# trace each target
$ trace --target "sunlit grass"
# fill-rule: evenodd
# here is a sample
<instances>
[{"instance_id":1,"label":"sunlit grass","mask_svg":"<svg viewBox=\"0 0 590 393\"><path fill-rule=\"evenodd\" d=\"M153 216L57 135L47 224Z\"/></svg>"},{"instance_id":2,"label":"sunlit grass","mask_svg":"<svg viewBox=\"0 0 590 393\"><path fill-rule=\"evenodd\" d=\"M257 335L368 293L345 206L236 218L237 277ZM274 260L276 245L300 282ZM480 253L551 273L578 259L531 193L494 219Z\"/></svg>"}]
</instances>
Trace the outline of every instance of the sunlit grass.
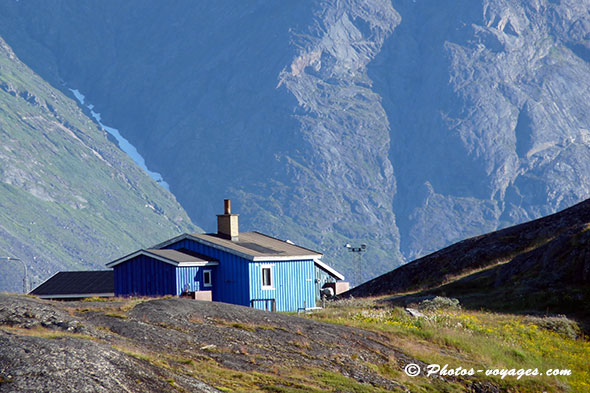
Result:
<instances>
[{"instance_id":1,"label":"sunlit grass","mask_svg":"<svg viewBox=\"0 0 590 393\"><path fill-rule=\"evenodd\" d=\"M72 332L49 329L39 326L32 328L27 328L4 326L0 326L0 330L9 333L21 336L37 337L49 339L56 339L66 337L76 338L97 341L97 338L89 335Z\"/></svg>"},{"instance_id":2,"label":"sunlit grass","mask_svg":"<svg viewBox=\"0 0 590 393\"><path fill-rule=\"evenodd\" d=\"M547 323L548 318L541 318L455 309L424 311L424 317L413 318L403 308L382 306L373 301L363 300L361 304L350 300L345 305L339 304L307 316L312 319L362 328L385 334L404 351L428 364L448 364L449 368L460 367L486 370L491 368L522 369L537 369L542 373L550 369L571 369L571 376L555 376L523 377L519 380L514 377L489 377L501 385L518 386L519 391L535 391L542 387L548 387L550 391L567 391L584 392L590 391L590 369L588 361L590 357L590 341L577 330L579 337L573 337L569 329L550 329L542 327L563 324L576 325L564 318L554 318Z\"/></svg>"}]
</instances>

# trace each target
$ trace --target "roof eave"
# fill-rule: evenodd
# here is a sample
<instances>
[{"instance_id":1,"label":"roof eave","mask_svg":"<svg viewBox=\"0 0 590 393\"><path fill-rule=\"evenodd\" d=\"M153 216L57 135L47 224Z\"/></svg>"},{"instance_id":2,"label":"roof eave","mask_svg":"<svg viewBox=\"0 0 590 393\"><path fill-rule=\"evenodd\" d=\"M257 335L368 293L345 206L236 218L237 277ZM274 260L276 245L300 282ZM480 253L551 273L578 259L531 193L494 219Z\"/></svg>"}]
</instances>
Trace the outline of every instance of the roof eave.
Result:
<instances>
[{"instance_id":1,"label":"roof eave","mask_svg":"<svg viewBox=\"0 0 590 393\"><path fill-rule=\"evenodd\" d=\"M217 266L219 262L215 261L193 261L179 262L171 260L167 258L150 252L142 249L135 252L124 257L118 259L105 265L111 268L122 263L124 263L140 255L144 255L153 258L162 262L170 264L176 267L199 266Z\"/></svg>"},{"instance_id":2,"label":"roof eave","mask_svg":"<svg viewBox=\"0 0 590 393\"><path fill-rule=\"evenodd\" d=\"M42 299L59 299L76 298L80 298L103 297L114 297L114 292L110 292L106 293L95 293L73 294L64 294L42 295L34 295Z\"/></svg>"},{"instance_id":3,"label":"roof eave","mask_svg":"<svg viewBox=\"0 0 590 393\"><path fill-rule=\"evenodd\" d=\"M338 279L340 280L344 280L345 279L344 275L343 275L332 268L326 264L316 259L314 262L316 264L321 268Z\"/></svg>"},{"instance_id":4,"label":"roof eave","mask_svg":"<svg viewBox=\"0 0 590 393\"><path fill-rule=\"evenodd\" d=\"M192 235L187 233L183 233L183 234L177 236L173 238L155 245L154 246L149 248L156 249L161 249L169 245L185 239L190 238L194 239L194 235L193 237Z\"/></svg>"},{"instance_id":5,"label":"roof eave","mask_svg":"<svg viewBox=\"0 0 590 393\"><path fill-rule=\"evenodd\" d=\"M218 266L220 262L214 261L209 261L207 262L182 262L178 263L177 267L201 267L214 266Z\"/></svg>"},{"instance_id":6,"label":"roof eave","mask_svg":"<svg viewBox=\"0 0 590 393\"><path fill-rule=\"evenodd\" d=\"M250 260L258 262L261 261L280 261L303 260L315 260L320 258L324 255L320 254L315 254L313 255L288 256L261 256L251 257Z\"/></svg>"}]
</instances>

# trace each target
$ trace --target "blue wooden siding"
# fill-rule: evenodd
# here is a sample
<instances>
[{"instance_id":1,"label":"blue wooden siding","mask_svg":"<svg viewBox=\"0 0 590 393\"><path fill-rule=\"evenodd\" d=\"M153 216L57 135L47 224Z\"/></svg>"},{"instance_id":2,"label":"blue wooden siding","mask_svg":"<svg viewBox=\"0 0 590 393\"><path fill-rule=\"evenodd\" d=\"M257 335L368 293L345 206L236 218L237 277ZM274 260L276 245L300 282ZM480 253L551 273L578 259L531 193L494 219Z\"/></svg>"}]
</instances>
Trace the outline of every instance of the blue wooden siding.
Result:
<instances>
[{"instance_id":1,"label":"blue wooden siding","mask_svg":"<svg viewBox=\"0 0 590 393\"><path fill-rule=\"evenodd\" d=\"M300 261L286 261L258 262L248 261L249 277L250 299L276 299L276 311L294 311L306 307L315 307L315 273L313 260L302 260ZM272 279L273 289L262 289L262 275L261 268L268 266L272 266ZM258 308L263 308L264 304L254 305Z\"/></svg>"},{"instance_id":2,"label":"blue wooden siding","mask_svg":"<svg viewBox=\"0 0 590 393\"><path fill-rule=\"evenodd\" d=\"M176 288L176 276L175 267L171 265L143 255L140 255L128 261L114 267L115 289L115 296L154 296L177 295Z\"/></svg>"},{"instance_id":3,"label":"blue wooden siding","mask_svg":"<svg viewBox=\"0 0 590 393\"><path fill-rule=\"evenodd\" d=\"M187 249L207 256L219 260L219 265L211 268L212 272L212 287L205 288L200 284L202 290L212 289L212 300L228 303L249 306L250 302L248 281L247 277L248 273L248 260L215 248L205 245L199 243L189 239L185 239L167 246L168 249ZM200 277L202 281L202 274Z\"/></svg>"},{"instance_id":4,"label":"blue wooden siding","mask_svg":"<svg viewBox=\"0 0 590 393\"><path fill-rule=\"evenodd\" d=\"M176 288L177 294L181 294L187 287L190 288L190 291L208 290L212 290L212 287L204 287L203 280L203 269L211 270L213 279L215 276L214 271L216 267L210 266L212 267L176 267Z\"/></svg>"}]
</instances>

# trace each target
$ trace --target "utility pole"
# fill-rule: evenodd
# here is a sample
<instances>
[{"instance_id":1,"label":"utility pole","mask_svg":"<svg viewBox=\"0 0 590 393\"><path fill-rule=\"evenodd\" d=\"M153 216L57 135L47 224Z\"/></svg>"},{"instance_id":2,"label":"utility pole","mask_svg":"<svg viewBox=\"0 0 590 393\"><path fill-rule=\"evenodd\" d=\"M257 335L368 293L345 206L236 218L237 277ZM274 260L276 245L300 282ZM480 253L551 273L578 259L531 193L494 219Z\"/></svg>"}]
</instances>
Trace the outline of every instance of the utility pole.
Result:
<instances>
[{"instance_id":1,"label":"utility pole","mask_svg":"<svg viewBox=\"0 0 590 393\"><path fill-rule=\"evenodd\" d=\"M358 286L363 283L362 266L362 253L366 251L366 244L362 244L358 247L354 247L350 244L346 244L345 246L348 250L348 251L353 253L356 255L357 265L357 284L354 286Z\"/></svg>"},{"instance_id":2,"label":"utility pole","mask_svg":"<svg viewBox=\"0 0 590 393\"><path fill-rule=\"evenodd\" d=\"M29 290L28 287L28 272L26 264L21 259L12 257L0 257L0 260L11 261L17 261L21 262L24 271L23 280L23 294L27 294Z\"/></svg>"}]
</instances>

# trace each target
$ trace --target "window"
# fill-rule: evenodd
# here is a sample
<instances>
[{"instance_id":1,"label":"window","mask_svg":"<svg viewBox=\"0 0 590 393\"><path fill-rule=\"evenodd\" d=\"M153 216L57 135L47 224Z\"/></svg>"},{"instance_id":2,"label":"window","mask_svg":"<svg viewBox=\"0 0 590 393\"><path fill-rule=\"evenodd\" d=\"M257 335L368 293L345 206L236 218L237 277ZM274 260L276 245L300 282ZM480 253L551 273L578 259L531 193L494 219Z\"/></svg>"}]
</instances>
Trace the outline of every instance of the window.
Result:
<instances>
[{"instance_id":1,"label":"window","mask_svg":"<svg viewBox=\"0 0 590 393\"><path fill-rule=\"evenodd\" d=\"M272 267L270 266L266 266L261 268L262 276L262 289L273 289L272 271Z\"/></svg>"},{"instance_id":2,"label":"window","mask_svg":"<svg viewBox=\"0 0 590 393\"><path fill-rule=\"evenodd\" d=\"M211 287L212 285L212 275L211 270L204 270L203 273L203 286L206 287Z\"/></svg>"}]
</instances>

